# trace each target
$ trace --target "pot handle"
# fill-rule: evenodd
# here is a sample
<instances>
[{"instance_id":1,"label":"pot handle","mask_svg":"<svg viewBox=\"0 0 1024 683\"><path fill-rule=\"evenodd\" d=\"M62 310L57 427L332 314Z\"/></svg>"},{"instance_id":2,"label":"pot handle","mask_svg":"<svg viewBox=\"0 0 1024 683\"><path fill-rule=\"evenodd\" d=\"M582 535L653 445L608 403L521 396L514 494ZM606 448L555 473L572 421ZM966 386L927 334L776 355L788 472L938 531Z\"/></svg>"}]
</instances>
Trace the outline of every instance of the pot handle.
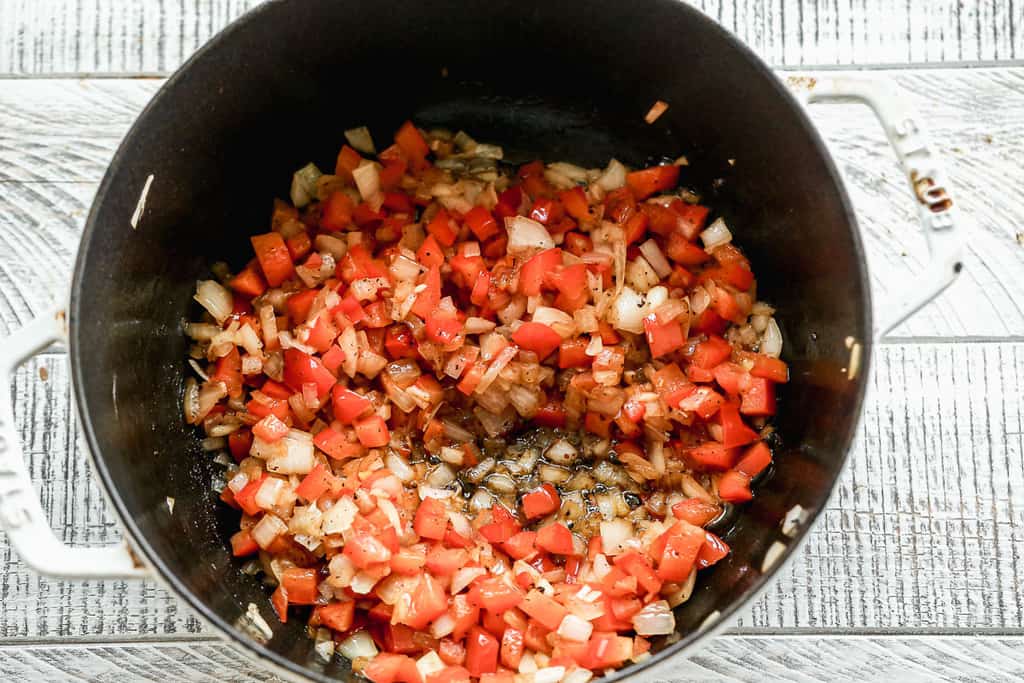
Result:
<instances>
[{"instance_id":1,"label":"pot handle","mask_svg":"<svg viewBox=\"0 0 1024 683\"><path fill-rule=\"evenodd\" d=\"M918 207L919 217L929 252L929 262L923 272L881 303L874 327L875 338L880 339L946 289L963 269L963 232L958 209L950 195L942 163L926 135L920 118L908 104L906 95L897 87L882 79L858 77L826 77L792 76L787 79L791 89L807 103L838 101L855 101L868 105L878 118L909 182Z\"/></svg>"},{"instance_id":2,"label":"pot handle","mask_svg":"<svg viewBox=\"0 0 1024 683\"><path fill-rule=\"evenodd\" d=\"M0 341L0 524L18 555L31 569L43 575L72 578L140 578L146 576L146 570L133 555L125 542L102 547L70 547L58 539L51 528L31 481L14 421L11 381L15 370L29 358L56 342L66 339L65 311L59 308L52 308L15 333Z\"/></svg>"}]
</instances>

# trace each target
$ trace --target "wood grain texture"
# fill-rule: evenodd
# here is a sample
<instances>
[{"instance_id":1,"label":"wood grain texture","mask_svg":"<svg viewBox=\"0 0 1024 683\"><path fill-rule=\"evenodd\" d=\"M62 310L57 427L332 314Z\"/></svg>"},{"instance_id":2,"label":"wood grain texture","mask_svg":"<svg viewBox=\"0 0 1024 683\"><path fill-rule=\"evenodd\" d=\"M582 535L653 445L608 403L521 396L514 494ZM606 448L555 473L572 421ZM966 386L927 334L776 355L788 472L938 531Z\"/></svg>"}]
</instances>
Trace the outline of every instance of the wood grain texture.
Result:
<instances>
[{"instance_id":1,"label":"wood grain texture","mask_svg":"<svg viewBox=\"0 0 1024 683\"><path fill-rule=\"evenodd\" d=\"M870 393L850 465L808 543L771 588L738 621L743 633L780 629L830 629L848 633L900 630L942 632L992 629L1024 635L1024 606L1019 586L1024 582L1024 429L1024 398L1018 388L1024 383L1024 343L900 344L880 347ZM36 577L21 564L0 537L0 634L5 642L56 636L152 636L209 633L178 601L147 583L55 581ZM20 370L15 380L17 425L27 447L32 475L59 536L70 542L101 544L115 540L120 534L78 448L70 449L77 429L67 394L68 369L65 355L51 353L37 357ZM40 367L48 368L48 381L39 381Z\"/></svg>"},{"instance_id":2,"label":"wood grain texture","mask_svg":"<svg viewBox=\"0 0 1024 683\"><path fill-rule=\"evenodd\" d=\"M823 680L822 672L832 673L827 680L854 680L865 683L884 682L963 681L1000 683L1024 677L1024 637L943 637L921 638L910 636L831 637L825 636L721 636L688 660L678 660L661 666L644 678L653 683L754 683L772 679L803 683ZM26 646L0 648L0 677L22 683L51 683L55 680L95 683L131 681L188 681L192 683L284 683L282 679L269 672L252 668L248 656L223 643L206 641L187 644L173 642L146 644L71 644L55 646Z\"/></svg>"},{"instance_id":3,"label":"wood grain texture","mask_svg":"<svg viewBox=\"0 0 1024 683\"><path fill-rule=\"evenodd\" d=\"M687 0L740 37L771 64L782 66L817 66L971 62L1021 59L1024 53L1024 8L1011 0ZM16 75L85 74L165 74L174 70L194 51L228 23L261 2L256 0L0 0L0 74Z\"/></svg>"},{"instance_id":4,"label":"wood grain texture","mask_svg":"<svg viewBox=\"0 0 1024 683\"><path fill-rule=\"evenodd\" d=\"M946 160L955 200L962 206L970 236L965 273L945 295L894 332L899 337L981 337L1024 336L1024 269L1024 199L1019 191L1019 141L1024 130L1024 68L1003 69L897 70L875 72L878 78L890 78L904 88L929 127L938 150ZM0 90L0 240L10 240L19 257L11 259L8 273L0 266L0 331L22 323L66 277L93 190L126 130L160 85L158 80L8 80ZM917 230L916 207L881 128L867 108L851 104L813 106L811 112L844 175L865 236L876 301L913 284L907 278L924 267L924 242ZM742 231L758 227L735 226L742 242Z\"/></svg>"}]
</instances>

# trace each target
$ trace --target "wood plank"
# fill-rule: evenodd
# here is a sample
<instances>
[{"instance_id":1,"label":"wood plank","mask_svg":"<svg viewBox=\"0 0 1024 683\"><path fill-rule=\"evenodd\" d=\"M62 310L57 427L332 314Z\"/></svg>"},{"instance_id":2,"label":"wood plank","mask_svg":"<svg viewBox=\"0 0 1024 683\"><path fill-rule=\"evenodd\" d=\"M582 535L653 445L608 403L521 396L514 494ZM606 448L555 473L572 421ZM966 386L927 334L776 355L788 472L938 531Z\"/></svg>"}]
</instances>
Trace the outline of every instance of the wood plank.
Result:
<instances>
[{"instance_id":1,"label":"wood plank","mask_svg":"<svg viewBox=\"0 0 1024 683\"><path fill-rule=\"evenodd\" d=\"M1024 11L1018 3L995 0L687 0L743 39L772 65L785 66L974 62L1021 59L1024 54ZM195 50L229 22L259 4L261 0L148 0L124 4L115 0L0 0L0 74L165 74L174 70Z\"/></svg>"},{"instance_id":2,"label":"wood plank","mask_svg":"<svg viewBox=\"0 0 1024 683\"><path fill-rule=\"evenodd\" d=\"M1024 581L1024 448L1024 343L902 344L880 346L870 393L849 467L807 544L772 587L749 608L736 625L746 633L774 629L840 629L845 632L889 630L969 631L995 629L1024 634L1024 606L1019 588ZM0 638L7 643L54 636L162 636L208 632L180 602L149 583L55 581L34 576L13 555L4 538L0 537ZM68 370L65 355L50 353L38 357L19 370L15 382L17 424L29 457L32 476L61 538L78 543L105 543L120 537L78 447L71 449L77 430L67 394ZM48 381L39 381L40 368L47 368Z\"/></svg>"},{"instance_id":3,"label":"wood plank","mask_svg":"<svg viewBox=\"0 0 1024 683\"><path fill-rule=\"evenodd\" d=\"M675 660L660 666L644 677L656 683L722 683L757 680L816 681L909 681L968 680L979 683L1018 680L1024 675L1024 638L972 636L958 637L869 636L853 637L803 636L723 636L710 641L689 659ZM250 657L225 643L204 641L190 643L38 645L0 648L0 676L25 683L50 683L55 680L70 681L189 681L193 683L281 683L285 680L266 670L253 668Z\"/></svg>"},{"instance_id":4,"label":"wood plank","mask_svg":"<svg viewBox=\"0 0 1024 683\"><path fill-rule=\"evenodd\" d=\"M9 274L0 269L0 284L8 284L21 294L0 293L0 331L22 323L66 276L93 190L125 131L159 86L156 80L8 80L0 91L0 229L0 239L11 239L20 258L12 259ZM1016 182L1019 165L1019 142L1024 124L1024 68L965 70L899 70L875 72L879 78L890 78L903 87L930 127L937 147L945 158L955 197L963 209L971 230L967 267L959 282L941 298L895 332L902 337L975 336L1024 336L1024 290L1015 284L1024 280L1024 204ZM916 210L881 128L865 107L844 104L816 106L810 111L845 176L866 239L876 301L909 286L902 275L922 270L924 241L916 231ZM50 244L56 253L45 253Z\"/></svg>"}]
</instances>

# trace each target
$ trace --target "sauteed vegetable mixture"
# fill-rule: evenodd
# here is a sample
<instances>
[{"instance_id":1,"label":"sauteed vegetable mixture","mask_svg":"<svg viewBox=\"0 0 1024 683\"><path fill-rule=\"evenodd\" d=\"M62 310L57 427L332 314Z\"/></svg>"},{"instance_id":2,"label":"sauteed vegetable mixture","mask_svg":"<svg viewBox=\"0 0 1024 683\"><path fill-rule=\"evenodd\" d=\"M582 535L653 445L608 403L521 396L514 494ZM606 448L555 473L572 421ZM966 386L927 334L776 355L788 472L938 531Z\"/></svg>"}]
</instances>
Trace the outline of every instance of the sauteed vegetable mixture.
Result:
<instances>
[{"instance_id":1,"label":"sauteed vegetable mixture","mask_svg":"<svg viewBox=\"0 0 1024 683\"><path fill-rule=\"evenodd\" d=\"M789 379L772 307L757 301L755 276L726 224L678 181L685 159L632 171L614 159L603 170L536 161L514 168L502 162L503 149L441 130L426 133L407 122L379 154L366 128L351 130L329 175L310 164L294 174L290 202L276 201L268 232L251 237L254 258L235 274L218 263L214 279L198 282L195 298L206 311L201 321L186 324L196 379L186 381L184 417L205 431L204 446L228 465L220 500L242 512L231 546L248 574L264 573L278 619L306 618L318 652L328 658L339 652L374 683L579 682L648 656L652 637L674 634L673 608L688 600L700 570L727 558L729 546L705 527L751 497L751 481L771 465L766 420L776 412L775 387Z\"/></svg>"}]
</instances>

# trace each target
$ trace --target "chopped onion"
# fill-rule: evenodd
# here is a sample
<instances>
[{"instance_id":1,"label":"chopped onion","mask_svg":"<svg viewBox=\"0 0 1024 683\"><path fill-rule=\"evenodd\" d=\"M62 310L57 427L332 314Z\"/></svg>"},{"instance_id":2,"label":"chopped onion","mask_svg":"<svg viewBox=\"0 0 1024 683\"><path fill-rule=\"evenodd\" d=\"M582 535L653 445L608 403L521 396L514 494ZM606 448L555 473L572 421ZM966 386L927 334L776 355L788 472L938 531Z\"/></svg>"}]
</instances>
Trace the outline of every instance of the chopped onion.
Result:
<instances>
[{"instance_id":1,"label":"chopped onion","mask_svg":"<svg viewBox=\"0 0 1024 683\"><path fill-rule=\"evenodd\" d=\"M476 491L470 500L469 505L470 509L476 512L491 508L493 498L491 494L487 489L480 487Z\"/></svg>"},{"instance_id":2,"label":"chopped onion","mask_svg":"<svg viewBox=\"0 0 1024 683\"><path fill-rule=\"evenodd\" d=\"M371 203L379 197L380 191L380 178L378 165L372 162L366 162L353 170L352 175L360 194L364 201Z\"/></svg>"},{"instance_id":3,"label":"chopped onion","mask_svg":"<svg viewBox=\"0 0 1024 683\"><path fill-rule=\"evenodd\" d=\"M685 602L691 597L697 575L697 571L695 567L690 573L688 577L682 584L678 584L679 588L668 593L663 593L670 607L675 607Z\"/></svg>"},{"instance_id":4,"label":"chopped onion","mask_svg":"<svg viewBox=\"0 0 1024 683\"><path fill-rule=\"evenodd\" d=\"M365 630L360 630L355 633L344 640L338 645L338 651L345 657L350 660L362 658L370 658L374 657L378 654L378 650L369 632Z\"/></svg>"},{"instance_id":5,"label":"chopped onion","mask_svg":"<svg viewBox=\"0 0 1024 683\"><path fill-rule=\"evenodd\" d=\"M561 683L589 683L593 678L593 674L590 670L582 668L574 668L566 674Z\"/></svg>"},{"instance_id":6,"label":"chopped onion","mask_svg":"<svg viewBox=\"0 0 1024 683\"><path fill-rule=\"evenodd\" d=\"M557 683L563 679L566 670L564 666L555 666L538 669L533 675L533 683Z\"/></svg>"},{"instance_id":7,"label":"chopped onion","mask_svg":"<svg viewBox=\"0 0 1024 683\"><path fill-rule=\"evenodd\" d=\"M452 581L450 591L453 595L458 593L471 584L475 579L488 573L486 569L481 567L465 567L456 570L452 576Z\"/></svg>"},{"instance_id":8,"label":"chopped onion","mask_svg":"<svg viewBox=\"0 0 1024 683\"><path fill-rule=\"evenodd\" d=\"M205 308L220 325L232 314L233 306L233 297L227 289L214 280L203 280L197 282L196 293L193 298Z\"/></svg>"},{"instance_id":9,"label":"chopped onion","mask_svg":"<svg viewBox=\"0 0 1024 683\"><path fill-rule=\"evenodd\" d=\"M385 458L385 466L399 479L404 483L408 483L414 480L415 476L415 472L405 459L397 453L391 450Z\"/></svg>"},{"instance_id":10,"label":"chopped onion","mask_svg":"<svg viewBox=\"0 0 1024 683\"><path fill-rule=\"evenodd\" d=\"M430 629L430 633L434 638L439 639L446 637L453 632L456 624L454 618L446 612L432 622Z\"/></svg>"},{"instance_id":11,"label":"chopped onion","mask_svg":"<svg viewBox=\"0 0 1024 683\"><path fill-rule=\"evenodd\" d=\"M335 646L332 635L330 630L326 628L318 628L316 632L315 644L314 648L318 655L325 661L329 662L333 657L335 650Z\"/></svg>"},{"instance_id":12,"label":"chopped onion","mask_svg":"<svg viewBox=\"0 0 1024 683\"><path fill-rule=\"evenodd\" d=\"M345 138L354 149L365 154L376 154L376 150L369 129L365 126L351 129L344 131Z\"/></svg>"},{"instance_id":13,"label":"chopped onion","mask_svg":"<svg viewBox=\"0 0 1024 683\"><path fill-rule=\"evenodd\" d=\"M586 621L575 615L570 613L565 616L562 621L557 630L557 635L571 641L580 642L587 642L593 631L593 625L588 621Z\"/></svg>"},{"instance_id":14,"label":"chopped onion","mask_svg":"<svg viewBox=\"0 0 1024 683\"><path fill-rule=\"evenodd\" d=\"M783 344L781 332L774 318L769 318L763 337L762 336L760 351L766 355L777 358L781 355Z\"/></svg>"},{"instance_id":15,"label":"chopped onion","mask_svg":"<svg viewBox=\"0 0 1024 683\"><path fill-rule=\"evenodd\" d=\"M191 322L185 324L184 328L185 334L194 340L199 341L209 341L222 332L222 327L209 323ZM203 378L206 379L205 375Z\"/></svg>"},{"instance_id":16,"label":"chopped onion","mask_svg":"<svg viewBox=\"0 0 1024 683\"><path fill-rule=\"evenodd\" d=\"M538 222L522 216L506 217L506 226L508 233L508 241L507 250L509 254L519 257L527 256L542 250L553 248L555 244L544 225Z\"/></svg>"},{"instance_id":17,"label":"chopped onion","mask_svg":"<svg viewBox=\"0 0 1024 683\"><path fill-rule=\"evenodd\" d=\"M430 650L424 655L416 660L416 666L423 680L427 680L430 675L445 669L446 665L441 659L435 650Z\"/></svg>"},{"instance_id":18,"label":"chopped onion","mask_svg":"<svg viewBox=\"0 0 1024 683\"><path fill-rule=\"evenodd\" d=\"M664 599L650 603L643 608L632 618L632 623L637 634L642 636L659 635L667 635L673 633L675 629L675 618L668 603Z\"/></svg>"},{"instance_id":19,"label":"chopped onion","mask_svg":"<svg viewBox=\"0 0 1024 683\"><path fill-rule=\"evenodd\" d=\"M471 524L468 518L460 512L450 511L448 514L449 520L456 533L466 537L471 537L474 532Z\"/></svg>"},{"instance_id":20,"label":"chopped onion","mask_svg":"<svg viewBox=\"0 0 1024 683\"><path fill-rule=\"evenodd\" d=\"M309 163L294 173L290 191L290 198L293 205L297 208L301 208L307 205L316 195L317 182L323 174L313 163Z\"/></svg>"},{"instance_id":21,"label":"chopped onion","mask_svg":"<svg viewBox=\"0 0 1024 683\"><path fill-rule=\"evenodd\" d=\"M364 571L360 571L355 574L349 587L355 593L362 595L367 595L373 590L378 581L378 574Z\"/></svg>"},{"instance_id":22,"label":"chopped onion","mask_svg":"<svg viewBox=\"0 0 1024 683\"><path fill-rule=\"evenodd\" d=\"M453 470L447 465L442 463L433 470L427 477L427 483L429 487L440 489L446 486L455 480L456 476Z\"/></svg>"},{"instance_id":23,"label":"chopped onion","mask_svg":"<svg viewBox=\"0 0 1024 683\"><path fill-rule=\"evenodd\" d=\"M661 279L645 258L641 255L628 263L626 267L626 282L640 293L646 292L652 287L659 283Z\"/></svg>"},{"instance_id":24,"label":"chopped onion","mask_svg":"<svg viewBox=\"0 0 1024 683\"><path fill-rule=\"evenodd\" d=\"M700 233L700 237L705 246L705 250L710 252L716 247L729 243L732 239L732 235L723 219L718 217L710 226Z\"/></svg>"},{"instance_id":25,"label":"chopped onion","mask_svg":"<svg viewBox=\"0 0 1024 683\"><path fill-rule=\"evenodd\" d=\"M571 465L579 456L578 450L567 440L563 438L558 440L551 444L544 454L545 458L557 464L564 465Z\"/></svg>"},{"instance_id":26,"label":"chopped onion","mask_svg":"<svg viewBox=\"0 0 1024 683\"><path fill-rule=\"evenodd\" d=\"M644 332L643 321L646 311L646 305L645 298L629 287L624 287L613 302L612 308L609 312L609 322L618 329L639 334Z\"/></svg>"},{"instance_id":27,"label":"chopped onion","mask_svg":"<svg viewBox=\"0 0 1024 683\"><path fill-rule=\"evenodd\" d=\"M275 515L267 513L263 516L257 524L253 526L250 532L252 539L264 550L272 544L281 534L286 533L288 529L286 524L279 518Z\"/></svg>"},{"instance_id":28,"label":"chopped onion","mask_svg":"<svg viewBox=\"0 0 1024 683\"><path fill-rule=\"evenodd\" d=\"M632 524L626 519L619 518L608 521L601 521L600 528L604 553L609 556L618 554L625 551L626 547L626 542L632 539L634 532Z\"/></svg>"},{"instance_id":29,"label":"chopped onion","mask_svg":"<svg viewBox=\"0 0 1024 683\"><path fill-rule=\"evenodd\" d=\"M612 159L600 177L595 181L607 193L625 186L627 170L623 164L615 159Z\"/></svg>"},{"instance_id":30,"label":"chopped onion","mask_svg":"<svg viewBox=\"0 0 1024 683\"><path fill-rule=\"evenodd\" d=\"M542 323L550 327L564 339L571 338L576 331L576 326L573 316L557 308L544 306L538 306L533 313L532 322Z\"/></svg>"},{"instance_id":31,"label":"chopped onion","mask_svg":"<svg viewBox=\"0 0 1024 683\"><path fill-rule=\"evenodd\" d=\"M191 393L188 389L188 382L186 382L186 416L190 415L194 415L194 419L193 424L199 424L210 412L217 403L228 394L227 389L224 382L204 382L195 396L195 401L194 406L190 406L191 397ZM189 408L194 408L194 413L190 412ZM192 378L188 378L193 382Z\"/></svg>"},{"instance_id":32,"label":"chopped onion","mask_svg":"<svg viewBox=\"0 0 1024 683\"><path fill-rule=\"evenodd\" d=\"M641 244L639 248L644 257L660 278L665 278L671 273L672 267L657 244L653 239L649 239Z\"/></svg>"},{"instance_id":33,"label":"chopped onion","mask_svg":"<svg viewBox=\"0 0 1024 683\"><path fill-rule=\"evenodd\" d=\"M321 532L326 535L343 533L351 529L353 523L359 511L351 496L343 496L336 501L334 505L324 512L321 524Z\"/></svg>"},{"instance_id":34,"label":"chopped onion","mask_svg":"<svg viewBox=\"0 0 1024 683\"><path fill-rule=\"evenodd\" d=\"M274 477L268 477L260 486L254 498L256 505L261 508L268 509L276 505L278 497L287 483L282 479Z\"/></svg>"},{"instance_id":35,"label":"chopped onion","mask_svg":"<svg viewBox=\"0 0 1024 683\"><path fill-rule=\"evenodd\" d=\"M252 456L267 460L266 466L269 471L281 474L307 474L315 465L313 438L310 433L295 429L291 429L285 436L277 441L268 443L256 435L253 441Z\"/></svg>"},{"instance_id":36,"label":"chopped onion","mask_svg":"<svg viewBox=\"0 0 1024 683\"><path fill-rule=\"evenodd\" d=\"M534 674L538 669L533 654L528 650L523 654L519 664L518 671L521 674Z\"/></svg>"}]
</instances>

